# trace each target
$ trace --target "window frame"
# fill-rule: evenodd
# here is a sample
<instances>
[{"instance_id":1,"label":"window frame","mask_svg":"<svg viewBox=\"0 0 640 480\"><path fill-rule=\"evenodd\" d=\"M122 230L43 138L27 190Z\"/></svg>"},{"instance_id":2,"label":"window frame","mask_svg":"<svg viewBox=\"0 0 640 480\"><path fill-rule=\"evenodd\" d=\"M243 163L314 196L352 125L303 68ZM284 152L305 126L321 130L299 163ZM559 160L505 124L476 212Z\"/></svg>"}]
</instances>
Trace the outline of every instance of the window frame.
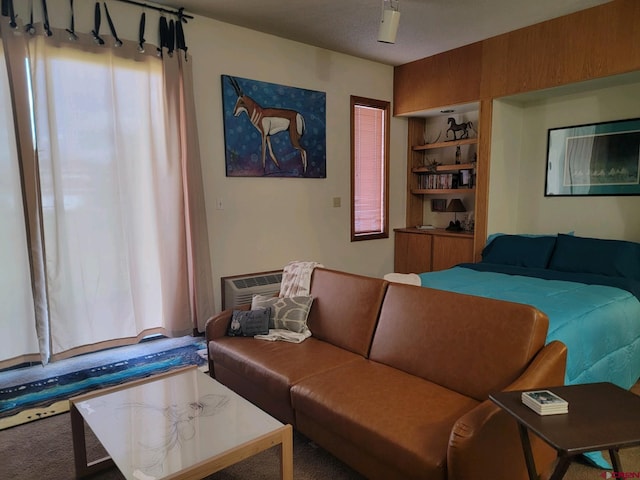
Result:
<instances>
[{"instance_id":1,"label":"window frame","mask_svg":"<svg viewBox=\"0 0 640 480\"><path fill-rule=\"evenodd\" d=\"M389 238L389 162L390 126L390 102L386 101L356 96L352 95L350 100L351 146L351 242L358 241ZM357 107L375 108L383 111L384 128L382 142L383 147L382 164L382 172L383 178L381 183L383 190L381 193L382 202L381 213L383 215L381 231L369 233L357 233L356 228L356 197L355 192L356 180L356 110Z\"/></svg>"}]
</instances>

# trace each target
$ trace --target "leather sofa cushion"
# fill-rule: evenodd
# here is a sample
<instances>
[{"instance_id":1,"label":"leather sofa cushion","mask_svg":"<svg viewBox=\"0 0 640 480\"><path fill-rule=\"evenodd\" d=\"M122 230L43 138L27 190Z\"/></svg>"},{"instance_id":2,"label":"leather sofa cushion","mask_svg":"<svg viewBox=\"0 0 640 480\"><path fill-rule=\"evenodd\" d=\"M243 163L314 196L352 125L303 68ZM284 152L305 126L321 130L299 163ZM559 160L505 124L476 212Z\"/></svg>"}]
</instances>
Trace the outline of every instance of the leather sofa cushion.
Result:
<instances>
[{"instance_id":1,"label":"leather sofa cushion","mask_svg":"<svg viewBox=\"0 0 640 480\"><path fill-rule=\"evenodd\" d=\"M273 342L246 337L223 337L209 343L209 353L214 365L220 365L240 375L250 382L263 389L265 394L273 396L283 402L290 403L290 387L308 376L323 372L344 364L364 359L360 356L311 337L298 344L279 341Z\"/></svg>"},{"instance_id":2,"label":"leather sofa cushion","mask_svg":"<svg viewBox=\"0 0 640 480\"><path fill-rule=\"evenodd\" d=\"M371 349L370 359L399 369L413 375L426 379L480 401L487 399L490 392L501 390L518 378L538 351L544 346L548 327L548 319L546 315L531 306L486 298L402 284L391 284L388 288Z\"/></svg>"},{"instance_id":3,"label":"leather sofa cushion","mask_svg":"<svg viewBox=\"0 0 640 480\"><path fill-rule=\"evenodd\" d=\"M316 268L312 274L310 294L314 299L312 307L307 320L308 326L314 337L363 356L368 356L372 338L388 282L382 279L363 276L321 268Z\"/></svg>"},{"instance_id":4,"label":"leather sofa cushion","mask_svg":"<svg viewBox=\"0 0 640 480\"><path fill-rule=\"evenodd\" d=\"M449 436L453 425L461 416L480 403L475 400L427 381L375 362L366 360L361 362L354 362L306 379L293 386L291 393L294 410L314 419L316 423L326 425L334 432L378 458L393 458L396 466L406 474L406 478L414 478L420 472L420 478L446 478L446 461Z\"/></svg>"}]
</instances>

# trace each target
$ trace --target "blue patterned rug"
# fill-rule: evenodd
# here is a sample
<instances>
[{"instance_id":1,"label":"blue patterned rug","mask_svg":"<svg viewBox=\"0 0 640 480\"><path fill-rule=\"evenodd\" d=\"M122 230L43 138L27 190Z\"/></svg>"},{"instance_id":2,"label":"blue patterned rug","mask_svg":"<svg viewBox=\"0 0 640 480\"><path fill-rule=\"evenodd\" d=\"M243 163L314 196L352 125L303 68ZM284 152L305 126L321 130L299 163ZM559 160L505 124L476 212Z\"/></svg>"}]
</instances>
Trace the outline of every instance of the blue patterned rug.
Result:
<instances>
[{"instance_id":1,"label":"blue patterned rug","mask_svg":"<svg viewBox=\"0 0 640 480\"><path fill-rule=\"evenodd\" d=\"M203 365L207 362L197 351L206 348L204 341L194 341L194 344L103 365L32 382L0 389L0 422L7 417L15 416L26 410L33 409L32 415L37 418L27 418L14 424L23 423L69 410L67 399L93 390L107 387L165 372L188 365ZM62 402L66 402L51 410L46 407Z\"/></svg>"}]
</instances>

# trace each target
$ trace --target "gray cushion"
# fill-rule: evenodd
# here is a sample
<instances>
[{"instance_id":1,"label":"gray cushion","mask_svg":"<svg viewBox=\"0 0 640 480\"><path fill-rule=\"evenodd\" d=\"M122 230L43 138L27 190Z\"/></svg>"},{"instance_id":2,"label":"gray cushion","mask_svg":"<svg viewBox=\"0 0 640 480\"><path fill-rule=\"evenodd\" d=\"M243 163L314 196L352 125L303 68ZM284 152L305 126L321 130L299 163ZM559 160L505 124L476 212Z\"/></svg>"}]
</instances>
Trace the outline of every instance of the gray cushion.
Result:
<instances>
[{"instance_id":1,"label":"gray cushion","mask_svg":"<svg viewBox=\"0 0 640 480\"><path fill-rule=\"evenodd\" d=\"M260 295L255 295L252 300L251 309L262 308L269 308L271 312L269 322L269 328L284 329L299 333L304 332L307 328L307 319L313 300L312 296L286 297L272 297Z\"/></svg>"}]
</instances>

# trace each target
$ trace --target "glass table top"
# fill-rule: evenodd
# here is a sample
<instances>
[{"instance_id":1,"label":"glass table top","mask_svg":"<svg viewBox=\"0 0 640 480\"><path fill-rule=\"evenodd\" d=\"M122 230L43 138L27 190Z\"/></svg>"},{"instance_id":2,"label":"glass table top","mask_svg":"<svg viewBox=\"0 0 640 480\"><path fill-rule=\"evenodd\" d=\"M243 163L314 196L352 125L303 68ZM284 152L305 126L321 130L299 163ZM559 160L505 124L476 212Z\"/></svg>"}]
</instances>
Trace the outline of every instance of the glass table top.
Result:
<instances>
[{"instance_id":1,"label":"glass table top","mask_svg":"<svg viewBox=\"0 0 640 480\"><path fill-rule=\"evenodd\" d=\"M76 407L125 477L132 480L154 480L163 478L281 428L283 424L207 375L194 368L161 379L76 402Z\"/></svg>"}]
</instances>

